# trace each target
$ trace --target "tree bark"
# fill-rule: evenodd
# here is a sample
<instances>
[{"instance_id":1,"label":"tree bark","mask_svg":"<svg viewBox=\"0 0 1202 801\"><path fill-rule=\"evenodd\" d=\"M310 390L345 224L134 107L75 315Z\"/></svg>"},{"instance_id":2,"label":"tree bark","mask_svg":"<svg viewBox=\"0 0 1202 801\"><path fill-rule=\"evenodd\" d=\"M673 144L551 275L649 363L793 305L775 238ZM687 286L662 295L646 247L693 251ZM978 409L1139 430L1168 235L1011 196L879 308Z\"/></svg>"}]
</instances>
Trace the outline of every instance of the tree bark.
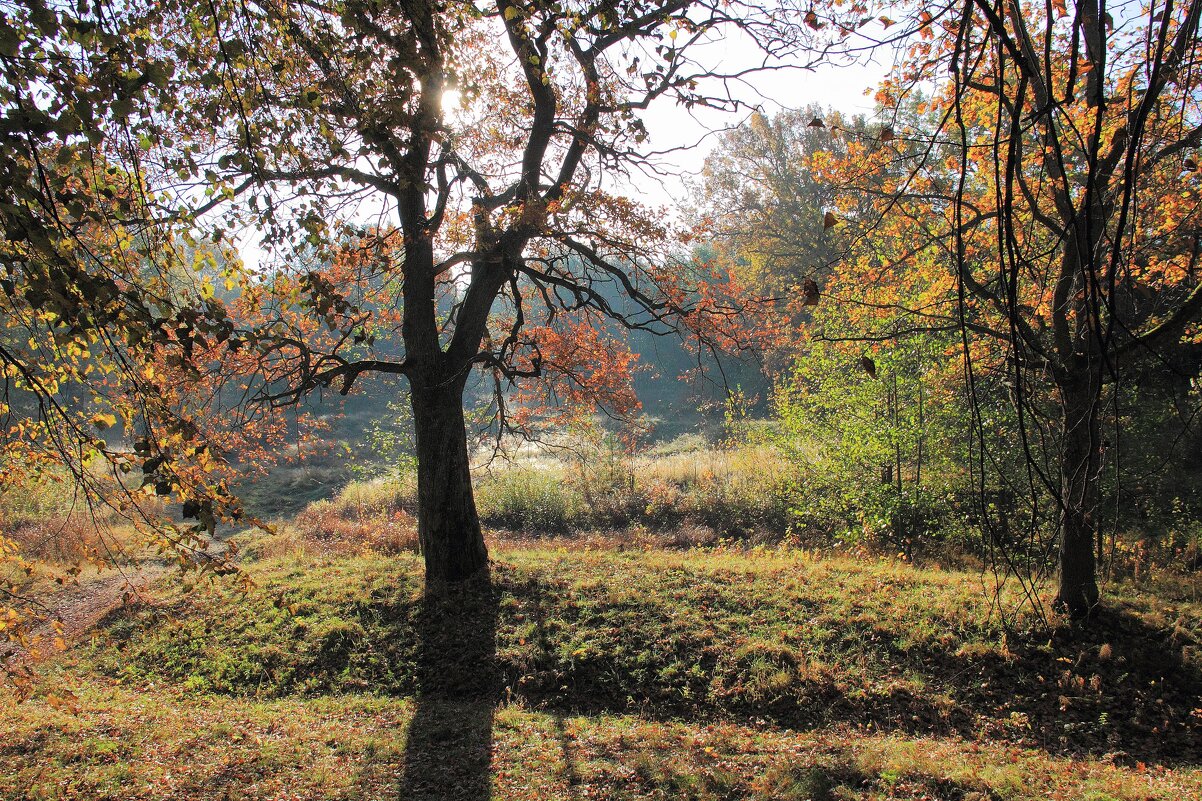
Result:
<instances>
[{"instance_id":1,"label":"tree bark","mask_svg":"<svg viewBox=\"0 0 1202 801\"><path fill-rule=\"evenodd\" d=\"M1097 384L1090 381L1088 377L1065 382L1061 387L1063 409L1064 437L1061 456L1061 493L1059 563L1060 571L1058 593L1054 604L1076 620L1089 615L1099 600L1094 549L1096 526L1093 514L1097 501L1101 454L1100 431L1096 393Z\"/></svg>"},{"instance_id":2,"label":"tree bark","mask_svg":"<svg viewBox=\"0 0 1202 801\"><path fill-rule=\"evenodd\" d=\"M467 579L487 568L488 557L474 500L463 409L464 378L454 378L448 381L425 384L414 382L411 389L418 467L418 523L419 539L425 563L427 587Z\"/></svg>"}]
</instances>

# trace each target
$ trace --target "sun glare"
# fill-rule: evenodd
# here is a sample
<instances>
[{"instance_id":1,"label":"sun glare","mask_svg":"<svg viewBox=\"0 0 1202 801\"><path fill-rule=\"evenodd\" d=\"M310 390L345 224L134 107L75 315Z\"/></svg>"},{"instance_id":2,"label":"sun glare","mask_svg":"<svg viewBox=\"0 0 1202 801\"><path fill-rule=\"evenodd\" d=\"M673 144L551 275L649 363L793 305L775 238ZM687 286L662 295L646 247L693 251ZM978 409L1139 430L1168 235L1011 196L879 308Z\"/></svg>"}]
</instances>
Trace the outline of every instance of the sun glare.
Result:
<instances>
[{"instance_id":1,"label":"sun glare","mask_svg":"<svg viewBox=\"0 0 1202 801\"><path fill-rule=\"evenodd\" d=\"M462 110L461 103L461 94L458 90L452 89L448 89L443 92L441 100L441 107L444 114L452 115L456 114Z\"/></svg>"}]
</instances>

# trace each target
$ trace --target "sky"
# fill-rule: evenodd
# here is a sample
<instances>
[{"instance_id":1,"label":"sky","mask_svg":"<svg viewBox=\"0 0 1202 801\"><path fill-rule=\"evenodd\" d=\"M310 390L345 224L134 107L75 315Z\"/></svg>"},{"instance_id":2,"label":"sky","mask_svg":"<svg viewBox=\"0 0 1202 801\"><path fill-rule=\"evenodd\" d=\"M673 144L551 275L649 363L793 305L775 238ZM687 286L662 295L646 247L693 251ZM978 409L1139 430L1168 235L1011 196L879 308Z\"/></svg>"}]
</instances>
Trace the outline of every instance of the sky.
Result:
<instances>
[{"instance_id":1,"label":"sky","mask_svg":"<svg viewBox=\"0 0 1202 801\"><path fill-rule=\"evenodd\" d=\"M721 130L745 121L752 113L751 107L734 113L705 110L695 114L671 102L654 103L643 115L653 149L663 151L675 148L689 148L664 158L664 162L673 174L661 180L640 175L634 186L624 187L630 195L654 206L671 206L688 199L686 181L700 173L707 156L720 141ZM749 80L735 91L737 98L773 117L778 111L817 104L851 114L871 114L874 108L873 95L887 72L887 66L877 60L845 65L828 65L812 70L795 69L762 73ZM733 70L756 63L758 53L747 41L730 38L707 45L703 57L708 61Z\"/></svg>"}]
</instances>

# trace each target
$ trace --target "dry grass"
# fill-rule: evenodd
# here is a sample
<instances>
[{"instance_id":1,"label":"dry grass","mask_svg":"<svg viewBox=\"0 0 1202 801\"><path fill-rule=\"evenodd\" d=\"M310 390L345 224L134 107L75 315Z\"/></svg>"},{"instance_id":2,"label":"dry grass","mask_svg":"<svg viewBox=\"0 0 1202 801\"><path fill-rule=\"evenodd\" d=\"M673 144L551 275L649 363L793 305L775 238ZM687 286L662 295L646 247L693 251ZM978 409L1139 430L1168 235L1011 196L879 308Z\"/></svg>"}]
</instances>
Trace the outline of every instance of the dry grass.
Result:
<instances>
[{"instance_id":1,"label":"dry grass","mask_svg":"<svg viewBox=\"0 0 1202 801\"><path fill-rule=\"evenodd\" d=\"M475 482L477 507L484 524L522 538L552 535L582 536L594 531L622 531L627 539L640 539L644 528L656 533L660 544L695 545L728 536L760 541L779 538L787 529L797 500L788 464L771 449L760 447L677 451L636 458L622 452L595 448L538 450L528 446L516 452L512 461L495 461L477 471ZM382 527L393 527L397 513L412 514L416 506L412 476L350 483L330 501L314 503L296 518L305 540L327 543L346 540L352 548L371 538L366 530L376 521Z\"/></svg>"},{"instance_id":2,"label":"dry grass","mask_svg":"<svg viewBox=\"0 0 1202 801\"><path fill-rule=\"evenodd\" d=\"M418 537L415 518L405 507L404 498L396 486L383 482L352 484L334 499L314 502L301 511L264 553L280 554L298 551L331 554L356 554L369 553L392 554L418 551Z\"/></svg>"}]
</instances>

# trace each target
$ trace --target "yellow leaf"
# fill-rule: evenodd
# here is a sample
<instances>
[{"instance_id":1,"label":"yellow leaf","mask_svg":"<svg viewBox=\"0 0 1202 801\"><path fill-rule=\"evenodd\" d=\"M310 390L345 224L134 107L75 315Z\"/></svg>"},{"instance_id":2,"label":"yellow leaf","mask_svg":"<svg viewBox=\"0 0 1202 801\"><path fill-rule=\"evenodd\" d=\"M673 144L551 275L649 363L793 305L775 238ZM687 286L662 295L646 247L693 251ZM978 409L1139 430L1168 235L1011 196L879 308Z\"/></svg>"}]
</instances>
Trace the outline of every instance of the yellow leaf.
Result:
<instances>
[{"instance_id":1,"label":"yellow leaf","mask_svg":"<svg viewBox=\"0 0 1202 801\"><path fill-rule=\"evenodd\" d=\"M92 417L91 422L97 429L102 431L115 425L117 421L116 415L106 413L98 413Z\"/></svg>"}]
</instances>

